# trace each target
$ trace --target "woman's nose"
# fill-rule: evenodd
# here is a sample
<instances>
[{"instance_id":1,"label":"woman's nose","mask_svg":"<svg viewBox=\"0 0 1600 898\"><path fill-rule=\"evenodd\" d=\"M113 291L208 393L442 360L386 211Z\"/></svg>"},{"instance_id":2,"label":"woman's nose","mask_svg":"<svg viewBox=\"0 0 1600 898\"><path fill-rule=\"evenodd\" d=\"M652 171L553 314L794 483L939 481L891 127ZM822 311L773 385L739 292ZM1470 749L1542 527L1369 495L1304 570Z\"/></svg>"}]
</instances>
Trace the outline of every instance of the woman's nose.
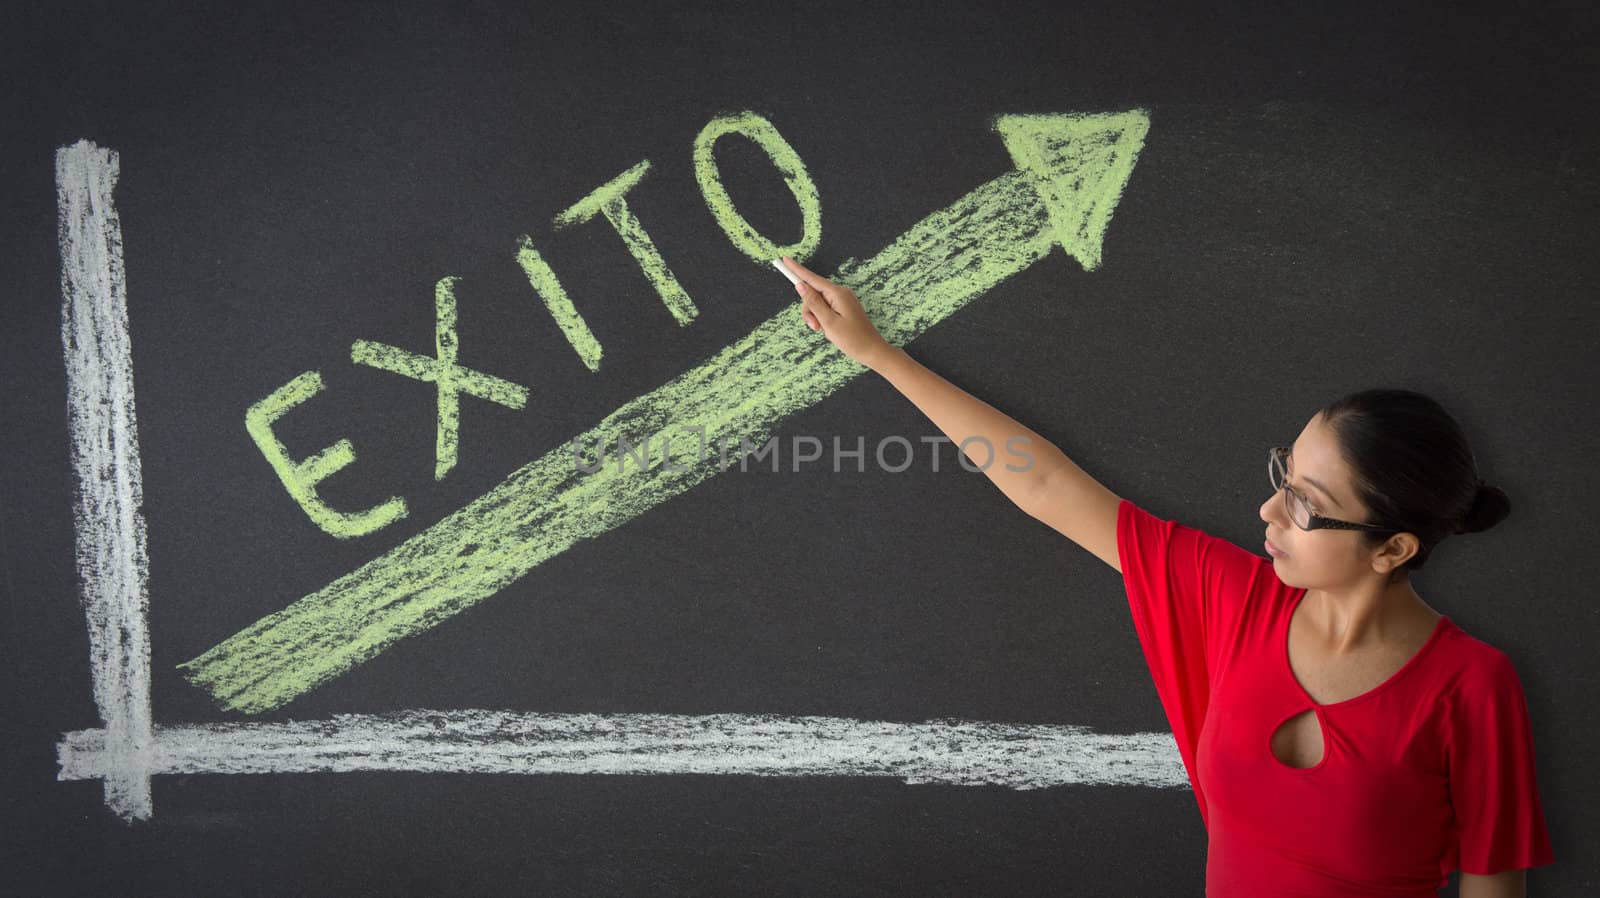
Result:
<instances>
[{"instance_id":1,"label":"woman's nose","mask_svg":"<svg viewBox=\"0 0 1600 898\"><path fill-rule=\"evenodd\" d=\"M1271 523L1278 523L1275 509L1280 509L1282 505L1277 502L1278 495L1275 493L1263 502L1259 509L1259 515L1264 522Z\"/></svg>"}]
</instances>

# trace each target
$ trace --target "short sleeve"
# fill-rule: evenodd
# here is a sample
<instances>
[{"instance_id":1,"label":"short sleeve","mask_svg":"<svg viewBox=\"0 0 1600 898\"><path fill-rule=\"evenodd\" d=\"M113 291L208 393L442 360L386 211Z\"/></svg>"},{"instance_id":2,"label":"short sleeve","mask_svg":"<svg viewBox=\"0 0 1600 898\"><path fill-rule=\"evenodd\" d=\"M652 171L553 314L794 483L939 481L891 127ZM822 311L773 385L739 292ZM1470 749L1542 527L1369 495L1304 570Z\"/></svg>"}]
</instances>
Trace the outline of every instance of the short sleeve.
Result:
<instances>
[{"instance_id":1,"label":"short sleeve","mask_svg":"<svg viewBox=\"0 0 1600 898\"><path fill-rule=\"evenodd\" d=\"M1124 498L1118 508L1117 535L1119 558L1132 617L1145 659L1181 754L1204 819L1208 819L1206 803L1198 781L1195 763L1198 740L1209 702L1215 662L1228 636L1233 632L1266 561L1227 541L1174 521L1161 519Z\"/></svg>"},{"instance_id":2,"label":"short sleeve","mask_svg":"<svg viewBox=\"0 0 1600 898\"><path fill-rule=\"evenodd\" d=\"M1538 790L1530 719L1521 682L1506 654L1495 648L1464 680L1452 713L1448 751L1449 792L1455 817L1454 855L1447 867L1479 875L1540 866L1554 861Z\"/></svg>"},{"instance_id":3,"label":"short sleeve","mask_svg":"<svg viewBox=\"0 0 1600 898\"><path fill-rule=\"evenodd\" d=\"M1148 640L1147 651L1153 650L1152 667L1190 671L1206 681L1226 640L1236 629L1250 595L1258 589L1262 577L1276 581L1267 561L1224 539L1180 523L1160 518L1124 498L1118 512L1118 548L1125 586L1141 640Z\"/></svg>"}]
</instances>

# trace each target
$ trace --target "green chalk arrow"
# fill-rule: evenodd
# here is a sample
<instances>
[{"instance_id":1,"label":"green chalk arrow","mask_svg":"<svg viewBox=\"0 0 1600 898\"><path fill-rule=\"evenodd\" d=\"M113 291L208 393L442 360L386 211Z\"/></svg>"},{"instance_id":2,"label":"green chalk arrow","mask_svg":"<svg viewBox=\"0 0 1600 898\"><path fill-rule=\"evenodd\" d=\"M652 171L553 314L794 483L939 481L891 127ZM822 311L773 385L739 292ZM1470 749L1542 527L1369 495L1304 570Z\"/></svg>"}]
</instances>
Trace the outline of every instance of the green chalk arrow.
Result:
<instances>
[{"instance_id":1,"label":"green chalk arrow","mask_svg":"<svg viewBox=\"0 0 1600 898\"><path fill-rule=\"evenodd\" d=\"M383 555L232 636L178 668L228 709L255 714L273 709L494 594L575 543L611 531L724 469L715 452L695 462L664 464L653 448L647 470L607 464L596 474L579 470L570 442L524 465L480 498ZM1088 271L1099 265L1102 238L1149 129L1147 113L1135 110L1116 114L1001 116L993 122L1017 167L925 218L872 258L843 267L832 279L853 288L886 340L901 346L1060 246ZM627 402L574 441L583 448L668 435L679 446L700 444L692 429L703 427L707 443L761 446L782 419L823 399L866 370L785 309L706 361L656 389Z\"/></svg>"}]
</instances>

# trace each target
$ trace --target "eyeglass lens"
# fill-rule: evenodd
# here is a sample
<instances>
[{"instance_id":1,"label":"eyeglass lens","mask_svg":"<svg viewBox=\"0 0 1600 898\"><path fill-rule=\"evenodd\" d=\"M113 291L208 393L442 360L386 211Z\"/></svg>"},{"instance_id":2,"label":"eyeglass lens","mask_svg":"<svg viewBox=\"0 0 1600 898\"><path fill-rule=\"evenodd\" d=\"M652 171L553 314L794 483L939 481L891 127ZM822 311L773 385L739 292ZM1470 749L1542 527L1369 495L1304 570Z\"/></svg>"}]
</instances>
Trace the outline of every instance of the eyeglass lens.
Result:
<instances>
[{"instance_id":1,"label":"eyeglass lens","mask_svg":"<svg viewBox=\"0 0 1600 898\"><path fill-rule=\"evenodd\" d=\"M1286 473L1283 459L1284 453L1274 448L1269 454L1269 473L1273 487L1284 494L1286 507L1293 522L1301 528L1309 527L1311 516L1310 510L1303 499L1293 491L1284 488Z\"/></svg>"}]
</instances>

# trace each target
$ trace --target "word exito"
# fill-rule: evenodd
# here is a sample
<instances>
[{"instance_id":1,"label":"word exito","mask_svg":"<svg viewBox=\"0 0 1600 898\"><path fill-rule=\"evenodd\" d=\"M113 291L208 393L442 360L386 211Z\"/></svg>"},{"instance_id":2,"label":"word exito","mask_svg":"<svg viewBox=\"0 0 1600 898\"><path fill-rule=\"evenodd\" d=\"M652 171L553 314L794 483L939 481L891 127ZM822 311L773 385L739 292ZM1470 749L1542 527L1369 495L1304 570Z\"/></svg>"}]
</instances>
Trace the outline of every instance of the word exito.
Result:
<instances>
[{"instance_id":1,"label":"word exito","mask_svg":"<svg viewBox=\"0 0 1600 898\"><path fill-rule=\"evenodd\" d=\"M916 451L911 441L904 436L892 435L877 440L873 455L879 469L892 473L903 473L913 464ZM985 472L998 458L992 442L981 434L964 438L958 446L957 458L962 468L970 472ZM732 438L721 435L708 439L704 426L689 426L679 430L695 433L698 439L695 463L704 463L710 459L714 448L719 471L726 471L735 463L727 457ZM773 473L780 470L780 441L775 435L758 447L741 435L736 460L742 472L752 462L757 465L769 459ZM653 457L650 438L634 443L619 435L615 444L615 463L620 474L630 459L642 472L650 469ZM792 435L789 442L790 471L798 472L802 465L818 461L823 457L824 445L820 438L809 435ZM606 443L602 437L594 444L593 461L586 460L583 442L576 438L571 441L575 469L587 474L599 473L605 469ZM864 436L857 436L854 449L842 447L839 436L832 436L832 471L842 473L841 460L854 459L857 472L864 472L867 453ZM1027 436L1013 436L1006 441L1006 452L1024 460L1021 464L1006 463L1007 470L1019 472L1032 470L1032 455L1018 448L1032 441ZM931 471L940 472L939 443L954 443L947 435L919 436L919 441L933 447L929 455ZM663 434L661 440L661 464L665 470L684 471L688 468L673 461L671 435ZM983 446L985 453L981 464L969 460L973 445ZM891 446L897 447L898 462L889 461Z\"/></svg>"},{"instance_id":2,"label":"word exito","mask_svg":"<svg viewBox=\"0 0 1600 898\"><path fill-rule=\"evenodd\" d=\"M804 260L821 243L820 201L815 185L795 152L769 121L749 111L715 118L698 133L693 148L693 169L705 204L733 246L763 266L781 254ZM460 364L455 287L460 279L446 276L435 284L436 346L432 357L381 343L356 339L351 348L351 361L438 386L435 479L441 481L457 462L460 396L466 394L516 410L525 408L528 388ZM296 461L272 430L275 422L325 388L319 371L303 372L246 411L246 429L286 489L313 522L336 538L358 537L382 528L407 515L405 499L393 497L374 507L354 512L336 510L318 495L317 485L356 460L350 440L342 439L309 458ZM760 234L738 213L722 182L713 153L716 140L731 133L746 137L762 149L783 177L802 214L802 236L796 244L778 245ZM679 326L688 324L699 314L696 305L673 274L644 227L628 206L627 194L643 180L651 165L646 159L598 187L553 218L558 231L602 216L613 228ZM573 349L591 371L598 370L603 350L552 269L525 234L517 240L516 260Z\"/></svg>"},{"instance_id":3,"label":"word exito","mask_svg":"<svg viewBox=\"0 0 1600 898\"><path fill-rule=\"evenodd\" d=\"M714 465L653 466L646 472L577 472L565 443L537 456L479 497L381 555L229 637L178 668L229 711L269 712L366 661L396 642L423 632L495 594L582 540L601 537L719 473ZM1109 114L1001 115L991 122L1015 165L915 222L874 256L841 265L829 278L852 289L886 341L902 346L1060 248L1087 272L1099 267L1103 239L1149 130L1149 117L1142 109ZM671 427L703 426L709 438L747 436L762 442L789 416L817 404L868 370L832 346L825 336L798 324L788 307L684 373L622 404L576 439L587 446L609 434L659 434ZM442 380L441 395L470 379L455 367L452 342L425 371ZM340 463L344 455L327 450L294 468L308 489ZM799 247L763 248L751 256L798 255ZM269 396L262 420L277 413Z\"/></svg>"}]
</instances>

